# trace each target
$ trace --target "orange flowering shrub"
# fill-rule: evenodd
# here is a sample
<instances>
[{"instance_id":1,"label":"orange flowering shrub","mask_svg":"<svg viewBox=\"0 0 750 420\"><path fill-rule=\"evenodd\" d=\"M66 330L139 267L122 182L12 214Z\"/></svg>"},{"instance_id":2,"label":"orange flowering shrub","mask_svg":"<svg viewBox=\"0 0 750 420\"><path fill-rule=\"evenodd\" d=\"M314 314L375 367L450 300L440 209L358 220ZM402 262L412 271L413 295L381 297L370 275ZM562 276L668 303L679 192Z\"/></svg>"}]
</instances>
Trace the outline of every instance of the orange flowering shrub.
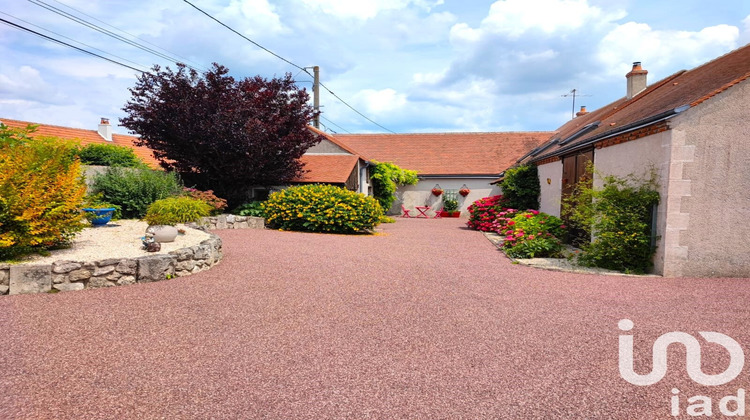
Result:
<instances>
[{"instance_id":1,"label":"orange flowering shrub","mask_svg":"<svg viewBox=\"0 0 750 420\"><path fill-rule=\"evenodd\" d=\"M80 164L75 155L75 144L52 138L29 139L29 133L33 131L33 126L26 129L12 129L0 124L0 259L6 259L21 254L44 249L64 243L72 238L83 227L80 209L86 189L80 170Z\"/></svg>"}]
</instances>

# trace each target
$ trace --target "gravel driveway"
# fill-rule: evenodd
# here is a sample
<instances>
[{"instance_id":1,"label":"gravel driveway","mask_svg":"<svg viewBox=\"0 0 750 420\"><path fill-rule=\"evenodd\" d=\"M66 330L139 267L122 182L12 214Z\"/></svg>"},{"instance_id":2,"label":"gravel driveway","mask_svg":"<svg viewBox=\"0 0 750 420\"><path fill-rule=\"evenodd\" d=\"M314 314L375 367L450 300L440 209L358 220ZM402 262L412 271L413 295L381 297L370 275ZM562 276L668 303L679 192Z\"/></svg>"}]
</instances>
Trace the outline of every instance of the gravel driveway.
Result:
<instances>
[{"instance_id":1,"label":"gravel driveway","mask_svg":"<svg viewBox=\"0 0 750 420\"><path fill-rule=\"evenodd\" d=\"M691 381L685 372L685 349L671 345L668 374L661 382L650 386L634 386L621 379L618 372L618 320L633 319L637 371L644 374L651 369L651 347L657 337L669 331L717 331L731 336L746 348L750 345L750 285L746 279L676 279L612 277L551 272L512 264L480 233L464 229L460 221L400 219L396 224L383 225L378 236L340 236L252 230L217 231L224 241L225 260L208 272L164 282L50 295L25 295L0 297L0 419L250 418L299 419L348 418L359 419L562 418L641 419L670 418L671 389L679 389L679 408L684 416L689 396L710 396L715 417L719 417L719 399L742 388L750 390L750 368L725 386L705 387ZM720 373L730 359L719 345L702 342L705 373Z\"/></svg>"}]
</instances>

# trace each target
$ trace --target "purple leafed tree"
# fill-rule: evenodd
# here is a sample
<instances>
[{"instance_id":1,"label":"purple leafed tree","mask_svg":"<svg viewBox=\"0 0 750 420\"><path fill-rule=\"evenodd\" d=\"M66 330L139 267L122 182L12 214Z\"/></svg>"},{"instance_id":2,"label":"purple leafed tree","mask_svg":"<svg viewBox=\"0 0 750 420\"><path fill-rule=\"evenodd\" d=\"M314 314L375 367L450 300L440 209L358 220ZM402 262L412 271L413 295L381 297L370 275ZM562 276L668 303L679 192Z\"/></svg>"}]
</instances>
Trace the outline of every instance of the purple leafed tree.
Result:
<instances>
[{"instance_id":1,"label":"purple leafed tree","mask_svg":"<svg viewBox=\"0 0 750 420\"><path fill-rule=\"evenodd\" d=\"M123 109L128 116L119 120L122 125L141 136L136 145L151 148L164 169L180 172L186 181L197 184L200 188L211 189L234 205L245 201L252 186L269 186L282 184L304 173L299 159L308 149L322 139L306 128L316 113L309 104L306 90L297 88L288 72L283 78L265 79L259 76L237 80L228 75L227 68L214 63L213 68L202 75L179 64L176 72L155 66L151 73L143 73L130 91L132 96Z\"/></svg>"}]
</instances>

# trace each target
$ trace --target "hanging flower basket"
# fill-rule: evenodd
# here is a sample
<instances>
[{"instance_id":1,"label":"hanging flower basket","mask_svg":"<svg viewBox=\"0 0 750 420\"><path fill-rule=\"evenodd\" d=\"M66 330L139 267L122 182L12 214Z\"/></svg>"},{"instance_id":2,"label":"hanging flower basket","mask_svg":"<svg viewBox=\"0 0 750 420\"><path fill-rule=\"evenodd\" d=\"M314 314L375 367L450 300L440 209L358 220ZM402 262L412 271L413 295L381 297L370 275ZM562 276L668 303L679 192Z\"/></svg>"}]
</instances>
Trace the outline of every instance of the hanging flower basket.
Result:
<instances>
[{"instance_id":1,"label":"hanging flower basket","mask_svg":"<svg viewBox=\"0 0 750 420\"><path fill-rule=\"evenodd\" d=\"M435 187L433 187L432 192L433 195L438 196L442 195L444 191L443 190L437 183Z\"/></svg>"},{"instance_id":2,"label":"hanging flower basket","mask_svg":"<svg viewBox=\"0 0 750 420\"><path fill-rule=\"evenodd\" d=\"M470 189L465 187L462 187L458 192L461 196L465 197L470 193Z\"/></svg>"}]
</instances>

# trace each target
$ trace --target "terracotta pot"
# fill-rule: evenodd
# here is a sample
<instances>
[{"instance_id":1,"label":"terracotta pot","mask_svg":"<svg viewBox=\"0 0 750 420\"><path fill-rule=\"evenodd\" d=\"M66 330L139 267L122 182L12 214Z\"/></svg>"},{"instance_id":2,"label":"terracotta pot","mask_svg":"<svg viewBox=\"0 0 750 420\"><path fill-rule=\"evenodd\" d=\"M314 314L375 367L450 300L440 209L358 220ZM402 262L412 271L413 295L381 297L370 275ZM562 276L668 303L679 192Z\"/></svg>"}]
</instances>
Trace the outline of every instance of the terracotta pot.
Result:
<instances>
[{"instance_id":1,"label":"terracotta pot","mask_svg":"<svg viewBox=\"0 0 750 420\"><path fill-rule=\"evenodd\" d=\"M152 233L154 236L154 241L160 243L173 242L178 234L178 230L175 226L167 225L155 225L147 227L146 233Z\"/></svg>"}]
</instances>

